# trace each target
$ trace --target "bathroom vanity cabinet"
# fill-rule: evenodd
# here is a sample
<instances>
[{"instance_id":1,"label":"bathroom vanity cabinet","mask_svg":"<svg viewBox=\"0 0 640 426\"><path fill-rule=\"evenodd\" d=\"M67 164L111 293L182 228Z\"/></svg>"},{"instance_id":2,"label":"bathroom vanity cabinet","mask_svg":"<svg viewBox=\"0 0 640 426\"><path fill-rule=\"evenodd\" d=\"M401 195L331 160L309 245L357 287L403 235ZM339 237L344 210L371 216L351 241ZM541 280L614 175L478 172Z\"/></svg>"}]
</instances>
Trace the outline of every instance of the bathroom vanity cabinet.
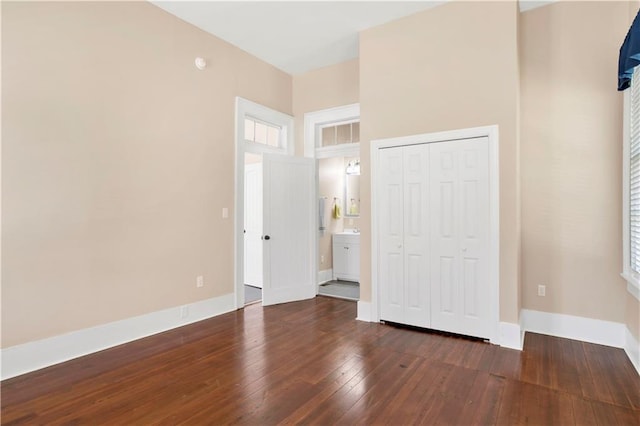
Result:
<instances>
[{"instance_id":1,"label":"bathroom vanity cabinet","mask_svg":"<svg viewBox=\"0 0 640 426\"><path fill-rule=\"evenodd\" d=\"M344 232L333 234L332 246L333 256L333 280L341 280L359 282L360 262L360 233Z\"/></svg>"}]
</instances>

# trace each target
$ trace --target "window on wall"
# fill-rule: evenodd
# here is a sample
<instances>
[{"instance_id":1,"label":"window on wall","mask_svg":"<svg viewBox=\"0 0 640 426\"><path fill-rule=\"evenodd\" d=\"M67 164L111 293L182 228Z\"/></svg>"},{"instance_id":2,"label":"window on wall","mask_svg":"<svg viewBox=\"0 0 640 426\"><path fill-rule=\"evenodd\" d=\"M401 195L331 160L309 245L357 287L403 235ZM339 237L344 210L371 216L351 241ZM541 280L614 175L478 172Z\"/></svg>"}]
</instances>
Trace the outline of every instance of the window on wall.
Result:
<instances>
[{"instance_id":1,"label":"window on wall","mask_svg":"<svg viewBox=\"0 0 640 426\"><path fill-rule=\"evenodd\" d=\"M625 92L625 111L623 161L623 184L624 188L623 209L623 276L627 279L629 292L640 300L640 158L640 73L636 67L632 77L630 89Z\"/></svg>"},{"instance_id":2,"label":"window on wall","mask_svg":"<svg viewBox=\"0 0 640 426\"><path fill-rule=\"evenodd\" d=\"M640 274L640 77L636 67L632 80L632 84L630 90L630 123L629 158L629 176L628 180L629 188L629 233L630 267L633 272Z\"/></svg>"}]
</instances>

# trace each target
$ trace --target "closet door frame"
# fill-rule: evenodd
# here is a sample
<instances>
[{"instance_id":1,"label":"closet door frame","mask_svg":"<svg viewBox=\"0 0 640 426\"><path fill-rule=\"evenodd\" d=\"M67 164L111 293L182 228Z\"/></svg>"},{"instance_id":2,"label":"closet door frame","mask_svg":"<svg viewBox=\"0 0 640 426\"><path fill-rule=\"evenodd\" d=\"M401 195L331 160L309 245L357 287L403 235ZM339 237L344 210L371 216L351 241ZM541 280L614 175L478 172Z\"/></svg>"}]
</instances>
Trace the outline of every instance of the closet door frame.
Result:
<instances>
[{"instance_id":1,"label":"closet door frame","mask_svg":"<svg viewBox=\"0 0 640 426\"><path fill-rule=\"evenodd\" d=\"M358 317L369 317L372 322L380 322L380 309L378 273L379 254L378 215L379 208L377 192L379 185L379 153L381 149L387 148L461 140L488 138L489 161L489 287L491 304L490 309L491 332L490 343L499 344L499 257L500 253L499 242L499 152L498 148L499 136L498 125L487 126L432 133L421 134L395 138L376 139L371 141L371 239L371 291L372 299L369 313L359 312L366 307L359 303Z\"/></svg>"}]
</instances>

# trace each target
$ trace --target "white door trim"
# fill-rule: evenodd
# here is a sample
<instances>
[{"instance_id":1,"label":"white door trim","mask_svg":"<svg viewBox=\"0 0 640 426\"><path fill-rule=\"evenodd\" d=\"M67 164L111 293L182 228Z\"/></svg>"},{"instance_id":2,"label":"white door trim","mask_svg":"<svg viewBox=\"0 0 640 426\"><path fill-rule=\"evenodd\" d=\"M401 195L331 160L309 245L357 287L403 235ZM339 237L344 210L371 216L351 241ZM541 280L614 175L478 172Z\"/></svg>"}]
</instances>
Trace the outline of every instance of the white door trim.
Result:
<instances>
[{"instance_id":1,"label":"white door trim","mask_svg":"<svg viewBox=\"0 0 640 426\"><path fill-rule=\"evenodd\" d=\"M499 134L497 125L488 126L414 135L402 137L381 139L371 141L371 233L371 276L372 294L370 319L374 322L380 322L378 271L379 246L378 241L378 202L376 190L379 184L379 150L385 148L450 141L455 140L488 137L489 143L489 219L490 223L489 240L489 278L492 296L490 310L491 314L492 334L490 338L491 343L499 344L500 339L499 328L499 222Z\"/></svg>"},{"instance_id":2,"label":"white door trim","mask_svg":"<svg viewBox=\"0 0 640 426\"><path fill-rule=\"evenodd\" d=\"M304 114L304 156L317 159L335 157L341 157L360 156L360 143L353 143L327 147L318 147L319 130L322 125L329 124L344 123L358 121L360 118L360 104L356 103L307 113ZM318 235L319 225L319 214L316 214L314 238L313 241L314 273L319 277L318 262L318 247L319 239ZM314 173L315 175L315 183L314 192L315 200L319 200L318 164L316 160ZM319 294L320 278L316 284L316 294Z\"/></svg>"},{"instance_id":3,"label":"white door trim","mask_svg":"<svg viewBox=\"0 0 640 426\"><path fill-rule=\"evenodd\" d=\"M294 156L294 120L292 116L269 108L240 97L236 97L235 106L235 151L234 208L235 212L234 219L234 296L236 310L244 307L244 195L245 152L249 152L258 154L273 153ZM281 142L282 148L276 148L245 140L244 135L244 116L250 116L267 122L276 124L281 127Z\"/></svg>"},{"instance_id":4,"label":"white door trim","mask_svg":"<svg viewBox=\"0 0 640 426\"><path fill-rule=\"evenodd\" d=\"M322 148L317 146L317 141L319 138L319 129L322 125L329 124L347 123L360 120L360 103L346 105L317 111L304 113L304 156L311 158L325 158L320 154L324 151L329 151L342 150L353 144L347 144L336 146ZM355 147L358 151L355 155L359 155L359 145ZM330 156L339 156L334 154L329 155Z\"/></svg>"}]
</instances>

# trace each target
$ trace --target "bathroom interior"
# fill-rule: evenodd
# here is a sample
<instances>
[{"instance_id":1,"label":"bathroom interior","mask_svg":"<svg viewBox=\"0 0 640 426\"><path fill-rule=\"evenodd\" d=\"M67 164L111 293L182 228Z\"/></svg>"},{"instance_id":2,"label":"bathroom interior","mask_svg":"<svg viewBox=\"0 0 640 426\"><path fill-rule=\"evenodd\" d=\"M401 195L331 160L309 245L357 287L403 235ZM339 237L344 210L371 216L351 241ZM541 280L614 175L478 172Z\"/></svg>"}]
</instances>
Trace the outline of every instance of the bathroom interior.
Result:
<instances>
[{"instance_id":1,"label":"bathroom interior","mask_svg":"<svg viewBox=\"0 0 640 426\"><path fill-rule=\"evenodd\" d=\"M319 290L317 294L351 300L359 300L360 242L359 216L360 212L360 160L358 156L336 156L318 160L319 225L318 250ZM359 142L359 123L354 123L323 127L322 132L322 147Z\"/></svg>"}]
</instances>

